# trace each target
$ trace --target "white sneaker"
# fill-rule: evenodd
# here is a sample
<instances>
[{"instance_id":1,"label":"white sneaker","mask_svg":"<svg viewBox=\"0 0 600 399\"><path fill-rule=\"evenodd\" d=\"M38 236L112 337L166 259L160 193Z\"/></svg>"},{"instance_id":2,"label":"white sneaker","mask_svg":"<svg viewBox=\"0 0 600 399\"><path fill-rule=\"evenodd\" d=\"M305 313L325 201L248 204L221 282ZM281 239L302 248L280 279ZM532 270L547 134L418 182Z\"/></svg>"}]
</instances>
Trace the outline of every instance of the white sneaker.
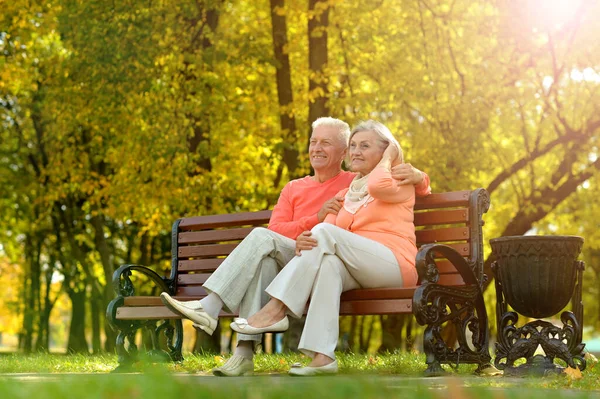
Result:
<instances>
[{"instance_id":1,"label":"white sneaker","mask_svg":"<svg viewBox=\"0 0 600 399\"><path fill-rule=\"evenodd\" d=\"M338 371L338 365L337 360L332 361L334 362L318 367L312 367L308 366L304 367L293 367L288 371L289 375L296 376L311 376L329 374L336 374Z\"/></svg>"},{"instance_id":2,"label":"white sneaker","mask_svg":"<svg viewBox=\"0 0 600 399\"><path fill-rule=\"evenodd\" d=\"M233 354L221 367L214 368L212 371L215 376L238 376L252 374L254 371L254 366L253 361L245 357Z\"/></svg>"},{"instance_id":3,"label":"white sneaker","mask_svg":"<svg viewBox=\"0 0 600 399\"><path fill-rule=\"evenodd\" d=\"M173 299L168 293L164 292L160 296L161 300L165 306L175 313L180 315L194 322L193 326L204 331L210 335L212 335L217 326L218 320L206 313L202 308L198 301L192 301L197 303L195 308L193 308L188 305L186 307L186 302L183 302Z\"/></svg>"}]
</instances>

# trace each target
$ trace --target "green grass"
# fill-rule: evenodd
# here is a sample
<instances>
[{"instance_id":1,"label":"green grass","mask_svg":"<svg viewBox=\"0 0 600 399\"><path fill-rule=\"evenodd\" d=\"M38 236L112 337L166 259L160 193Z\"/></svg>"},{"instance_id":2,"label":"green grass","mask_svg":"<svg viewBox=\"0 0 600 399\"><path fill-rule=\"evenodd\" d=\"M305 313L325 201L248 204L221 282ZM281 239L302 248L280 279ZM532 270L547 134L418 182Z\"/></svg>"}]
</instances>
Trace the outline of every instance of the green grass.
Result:
<instances>
[{"instance_id":1,"label":"green grass","mask_svg":"<svg viewBox=\"0 0 600 399\"><path fill-rule=\"evenodd\" d=\"M44 354L22 355L0 355L0 373L109 373L118 366L116 355L109 355L88 356L84 355L60 355ZM399 353L379 355L357 354L349 354L339 353L338 358L342 373L354 374L360 373L397 374L412 376L420 376L425 368L425 357L419 354ZM198 355L187 353L183 362L179 363L153 363L149 361L143 361L136 364L134 370L143 371L149 369L162 368L168 371L180 373L188 373L209 372L213 368L222 365L228 356ZM297 362L308 363L309 359L302 355L290 353L277 355L263 354L255 355L255 370L259 373L286 373L292 364ZM472 365L465 365L458 368L458 373L468 375L477 367Z\"/></svg>"},{"instance_id":2,"label":"green grass","mask_svg":"<svg viewBox=\"0 0 600 399\"><path fill-rule=\"evenodd\" d=\"M400 397L404 399L452 397L461 398L557 398L566 396L577 398L600 397L600 369L589 363L580 380L565 376L521 379L494 377L476 377L472 375L475 366L460 366L449 378L435 379L421 378L424 367L424 355L400 353L379 355L357 355L339 354L341 375L316 378L289 378L286 373L293 362L308 363L308 358L296 354L276 355L258 355L255 359L257 376L230 379L209 377L212 368L223 363L225 358L220 356L187 354L183 363L161 363L141 362L135 365L134 373L118 374L110 373L117 365L116 355L93 356L73 355L0 355L0 398L125 398L225 398L273 398L286 397L308 399L324 397L328 399L356 397L365 398L381 398Z\"/></svg>"}]
</instances>

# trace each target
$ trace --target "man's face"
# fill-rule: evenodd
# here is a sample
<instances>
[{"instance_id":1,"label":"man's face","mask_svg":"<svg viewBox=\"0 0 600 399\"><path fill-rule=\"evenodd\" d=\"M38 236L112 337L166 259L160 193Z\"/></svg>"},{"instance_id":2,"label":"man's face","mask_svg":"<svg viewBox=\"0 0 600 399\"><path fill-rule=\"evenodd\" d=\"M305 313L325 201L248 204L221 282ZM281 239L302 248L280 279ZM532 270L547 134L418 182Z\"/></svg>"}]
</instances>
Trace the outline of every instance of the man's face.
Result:
<instances>
[{"instance_id":1,"label":"man's face","mask_svg":"<svg viewBox=\"0 0 600 399\"><path fill-rule=\"evenodd\" d=\"M341 169L341 163L345 156L347 148L340 138L339 132L337 128L326 126L319 126L313 130L310 141L309 150L310 163L314 170L320 172L332 171Z\"/></svg>"}]
</instances>

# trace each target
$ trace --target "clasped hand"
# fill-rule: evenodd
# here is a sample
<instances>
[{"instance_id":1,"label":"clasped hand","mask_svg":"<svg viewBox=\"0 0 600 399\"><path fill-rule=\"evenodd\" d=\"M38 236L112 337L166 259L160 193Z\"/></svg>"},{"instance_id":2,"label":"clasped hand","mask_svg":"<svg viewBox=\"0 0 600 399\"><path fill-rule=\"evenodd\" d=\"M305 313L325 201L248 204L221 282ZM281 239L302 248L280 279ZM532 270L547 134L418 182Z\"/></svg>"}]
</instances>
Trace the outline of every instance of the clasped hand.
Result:
<instances>
[{"instance_id":1,"label":"clasped hand","mask_svg":"<svg viewBox=\"0 0 600 399\"><path fill-rule=\"evenodd\" d=\"M317 240L312 237L312 231L304 231L297 237L296 242L296 247L295 252L296 256L301 256L301 250L310 250L317 246Z\"/></svg>"},{"instance_id":2,"label":"clasped hand","mask_svg":"<svg viewBox=\"0 0 600 399\"><path fill-rule=\"evenodd\" d=\"M415 168L409 163L402 163L391 168L391 177L398 181L398 185L415 185L420 184L423 180L423 175L421 171Z\"/></svg>"}]
</instances>

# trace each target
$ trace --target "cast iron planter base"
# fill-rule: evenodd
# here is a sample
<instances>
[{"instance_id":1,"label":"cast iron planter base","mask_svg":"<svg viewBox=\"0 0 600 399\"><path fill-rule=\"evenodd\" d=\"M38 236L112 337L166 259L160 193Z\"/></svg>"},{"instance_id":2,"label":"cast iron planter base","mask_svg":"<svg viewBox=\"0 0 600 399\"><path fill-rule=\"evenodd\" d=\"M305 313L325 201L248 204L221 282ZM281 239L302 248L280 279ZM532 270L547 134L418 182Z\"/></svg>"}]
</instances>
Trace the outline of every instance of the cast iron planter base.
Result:
<instances>
[{"instance_id":1,"label":"cast iron planter base","mask_svg":"<svg viewBox=\"0 0 600 399\"><path fill-rule=\"evenodd\" d=\"M562 328L546 321L538 320L528 323L520 328L516 328L512 322L516 322L518 316L513 312L507 312L502 319L503 328L496 347L496 357L495 364L497 368L504 368L504 376L545 376L551 374L560 374L566 369L554 363L555 358L561 359L568 366L574 368L585 369L586 363L583 357L583 349L585 345L578 340L577 330L581 331L581 327L572 312L564 312L561 316L563 323ZM520 358L526 358L526 363L519 366L514 366L514 362ZM540 346L546 355L534 354ZM507 361L502 363L503 358Z\"/></svg>"},{"instance_id":2,"label":"cast iron planter base","mask_svg":"<svg viewBox=\"0 0 600 399\"><path fill-rule=\"evenodd\" d=\"M497 321L497 334L495 366L507 376L543 376L551 374L561 374L566 368L554 363L556 358L560 359L568 366L583 371L586 367L583 350L585 345L582 341L583 306L582 299L582 276L584 268L584 262L576 260L584 240L580 237L568 236L515 236L491 239L492 250L497 260L492 264L495 280L497 299L496 311ZM562 328L541 319L530 322L521 327L516 326L520 314L532 318L543 318L555 315L567 305L570 300L573 311L562 312L561 316ZM515 361L523 357L527 362L519 366L514 366ZM535 353L540 347L545 355ZM509 304L515 311L507 310Z\"/></svg>"},{"instance_id":3,"label":"cast iron planter base","mask_svg":"<svg viewBox=\"0 0 600 399\"><path fill-rule=\"evenodd\" d=\"M528 359L526 363L516 367L505 367L503 375L509 377L527 377L531 376L536 377L542 377L552 375L558 375L564 373L564 368L553 363L553 361L546 357L540 354L541 355L536 355Z\"/></svg>"}]
</instances>

